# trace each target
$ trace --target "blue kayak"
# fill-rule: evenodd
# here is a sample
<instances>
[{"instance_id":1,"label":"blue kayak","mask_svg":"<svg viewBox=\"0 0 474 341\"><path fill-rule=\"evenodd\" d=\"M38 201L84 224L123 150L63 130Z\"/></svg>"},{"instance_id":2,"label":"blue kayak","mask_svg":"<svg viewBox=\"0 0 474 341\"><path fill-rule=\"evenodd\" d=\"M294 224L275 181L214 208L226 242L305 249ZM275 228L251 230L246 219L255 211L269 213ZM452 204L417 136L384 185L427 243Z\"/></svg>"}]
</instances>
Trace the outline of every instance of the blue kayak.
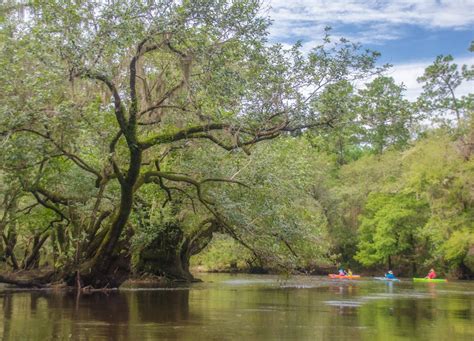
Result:
<instances>
[{"instance_id":1,"label":"blue kayak","mask_svg":"<svg viewBox=\"0 0 474 341\"><path fill-rule=\"evenodd\" d=\"M398 282L401 281L397 278L393 278L379 277L378 277L374 277L375 280L388 281L394 282Z\"/></svg>"}]
</instances>

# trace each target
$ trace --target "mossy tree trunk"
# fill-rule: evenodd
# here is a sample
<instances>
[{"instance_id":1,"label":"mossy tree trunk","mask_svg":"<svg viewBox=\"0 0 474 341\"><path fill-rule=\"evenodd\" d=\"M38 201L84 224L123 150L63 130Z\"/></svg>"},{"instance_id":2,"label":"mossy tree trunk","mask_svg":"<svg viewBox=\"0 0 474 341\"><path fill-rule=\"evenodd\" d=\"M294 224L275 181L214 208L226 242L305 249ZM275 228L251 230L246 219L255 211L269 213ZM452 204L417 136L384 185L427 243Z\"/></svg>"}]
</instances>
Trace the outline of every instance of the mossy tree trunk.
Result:
<instances>
[{"instance_id":1,"label":"mossy tree trunk","mask_svg":"<svg viewBox=\"0 0 474 341\"><path fill-rule=\"evenodd\" d=\"M138 261L135 267L136 272L141 273L147 273L166 277L174 280L183 281L193 281L195 280L190 271L190 258L201 251L211 241L213 233L219 230L219 226L216 221L210 219L204 221L196 231L187 237L178 223L168 223L163 230L151 243L141 250Z\"/></svg>"}]
</instances>

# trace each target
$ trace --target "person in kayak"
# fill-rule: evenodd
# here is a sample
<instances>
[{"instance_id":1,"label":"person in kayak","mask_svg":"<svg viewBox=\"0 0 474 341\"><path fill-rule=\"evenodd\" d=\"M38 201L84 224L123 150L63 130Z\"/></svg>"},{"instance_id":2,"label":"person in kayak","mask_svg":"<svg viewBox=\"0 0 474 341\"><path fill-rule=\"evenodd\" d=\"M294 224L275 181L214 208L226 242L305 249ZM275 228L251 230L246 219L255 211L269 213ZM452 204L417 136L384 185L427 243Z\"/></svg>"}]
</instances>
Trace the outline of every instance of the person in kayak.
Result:
<instances>
[{"instance_id":1,"label":"person in kayak","mask_svg":"<svg viewBox=\"0 0 474 341\"><path fill-rule=\"evenodd\" d=\"M346 276L347 274L345 270L341 267L338 271L338 274L341 276Z\"/></svg>"},{"instance_id":2,"label":"person in kayak","mask_svg":"<svg viewBox=\"0 0 474 341\"><path fill-rule=\"evenodd\" d=\"M348 269L347 274L347 276L352 276L353 274L351 270L352 269Z\"/></svg>"},{"instance_id":3,"label":"person in kayak","mask_svg":"<svg viewBox=\"0 0 474 341\"><path fill-rule=\"evenodd\" d=\"M430 270L428 274L425 278L430 279L435 279L437 276L434 269L433 268L431 269Z\"/></svg>"},{"instance_id":4,"label":"person in kayak","mask_svg":"<svg viewBox=\"0 0 474 341\"><path fill-rule=\"evenodd\" d=\"M393 273L393 271L389 270L388 273L385 274L385 278L390 279L396 279L396 278Z\"/></svg>"}]
</instances>

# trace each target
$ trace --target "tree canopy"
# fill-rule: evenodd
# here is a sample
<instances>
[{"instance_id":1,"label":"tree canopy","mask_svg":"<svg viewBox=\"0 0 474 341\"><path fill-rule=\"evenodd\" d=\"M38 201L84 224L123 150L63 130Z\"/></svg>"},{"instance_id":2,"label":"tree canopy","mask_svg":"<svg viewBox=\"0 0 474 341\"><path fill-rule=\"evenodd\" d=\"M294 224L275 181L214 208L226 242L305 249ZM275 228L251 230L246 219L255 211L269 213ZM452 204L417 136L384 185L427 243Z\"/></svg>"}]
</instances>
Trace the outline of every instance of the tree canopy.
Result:
<instances>
[{"instance_id":1,"label":"tree canopy","mask_svg":"<svg viewBox=\"0 0 474 341\"><path fill-rule=\"evenodd\" d=\"M269 23L258 0L136 1L50 0L29 2L7 1L0 17L0 88L0 217L1 249L6 266L16 270L43 267L51 270L42 277L16 284L41 286L61 279L70 285L99 287L118 286L133 273L150 273L182 280L194 280L190 272L191 257L227 247L242 255L241 264L281 271L307 271L356 260L368 266L408 257L424 266L430 261L466 274L472 242L472 96L455 97L458 85L472 79L472 67L457 67L450 57L439 57L421 78L425 91L415 104L404 98L405 87L382 74L388 66L377 66L377 54L345 39L333 40L328 28L322 34L322 43L305 53L300 42L288 47L267 40ZM455 133L452 126L420 130L422 119L433 117L442 111L456 114ZM15 280L1 275L0 279L14 284Z\"/></svg>"}]
</instances>

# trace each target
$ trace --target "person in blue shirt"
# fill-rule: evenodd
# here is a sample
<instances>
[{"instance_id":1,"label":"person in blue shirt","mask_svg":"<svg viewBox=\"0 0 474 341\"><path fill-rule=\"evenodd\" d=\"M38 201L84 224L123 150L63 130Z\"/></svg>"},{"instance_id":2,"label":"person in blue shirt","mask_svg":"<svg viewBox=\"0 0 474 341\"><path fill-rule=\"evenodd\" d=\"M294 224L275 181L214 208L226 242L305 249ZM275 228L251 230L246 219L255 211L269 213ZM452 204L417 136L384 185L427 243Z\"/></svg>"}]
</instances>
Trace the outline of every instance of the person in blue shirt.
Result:
<instances>
[{"instance_id":1,"label":"person in blue shirt","mask_svg":"<svg viewBox=\"0 0 474 341\"><path fill-rule=\"evenodd\" d=\"M341 267L338 271L338 274L341 276L346 276L347 274L345 270Z\"/></svg>"},{"instance_id":2,"label":"person in blue shirt","mask_svg":"<svg viewBox=\"0 0 474 341\"><path fill-rule=\"evenodd\" d=\"M388 273L385 274L385 278L390 279L396 279L396 278L391 270L389 270Z\"/></svg>"}]
</instances>

